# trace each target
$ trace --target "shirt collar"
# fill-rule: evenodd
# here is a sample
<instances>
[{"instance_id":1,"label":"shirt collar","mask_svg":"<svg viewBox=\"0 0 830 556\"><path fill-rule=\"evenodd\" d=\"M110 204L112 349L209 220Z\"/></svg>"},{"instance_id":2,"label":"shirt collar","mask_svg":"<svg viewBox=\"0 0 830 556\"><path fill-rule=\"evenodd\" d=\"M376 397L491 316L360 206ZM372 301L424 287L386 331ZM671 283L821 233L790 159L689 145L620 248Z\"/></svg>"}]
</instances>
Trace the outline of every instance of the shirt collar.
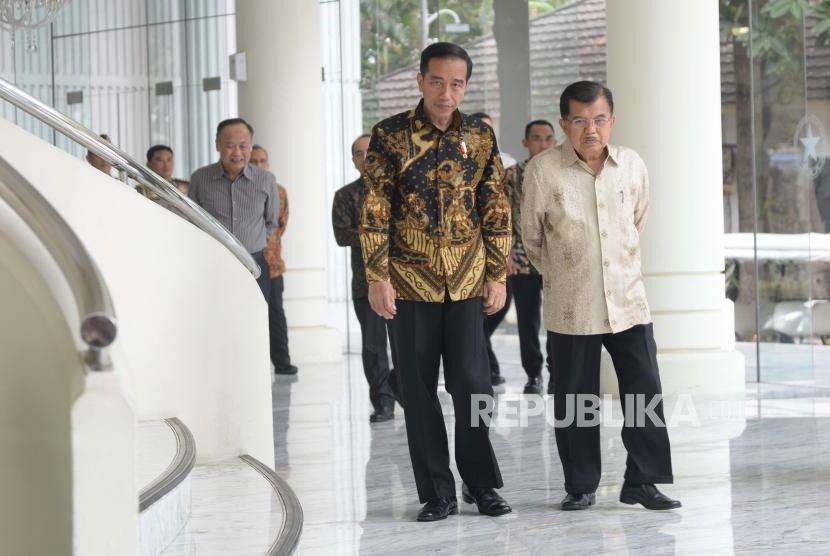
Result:
<instances>
[{"instance_id":1,"label":"shirt collar","mask_svg":"<svg viewBox=\"0 0 830 556\"><path fill-rule=\"evenodd\" d=\"M619 148L614 145L608 144L607 147L608 156L608 160L616 166L619 166Z\"/></svg>"},{"instance_id":2,"label":"shirt collar","mask_svg":"<svg viewBox=\"0 0 830 556\"><path fill-rule=\"evenodd\" d=\"M562 151L561 164L562 167L568 167L578 162L579 158L568 138L562 144L561 153Z\"/></svg>"},{"instance_id":3,"label":"shirt collar","mask_svg":"<svg viewBox=\"0 0 830 556\"><path fill-rule=\"evenodd\" d=\"M562 144L562 154L561 163L562 167L567 167L577 163L580 159L568 138ZM616 166L619 166L619 148L609 143L606 148L608 154L606 162L610 162Z\"/></svg>"},{"instance_id":4,"label":"shirt collar","mask_svg":"<svg viewBox=\"0 0 830 556\"><path fill-rule=\"evenodd\" d=\"M220 179L227 176L224 168L220 160L214 165L213 174L214 179ZM251 164L250 163L246 165L241 173L246 179L251 180L252 176Z\"/></svg>"},{"instance_id":5,"label":"shirt collar","mask_svg":"<svg viewBox=\"0 0 830 556\"><path fill-rule=\"evenodd\" d=\"M427 125L435 127L428 119L424 110L424 102L422 98L414 110L411 110L409 115L413 131L418 131ZM463 130L463 119L460 111L457 108L453 113L452 121L447 131Z\"/></svg>"}]
</instances>

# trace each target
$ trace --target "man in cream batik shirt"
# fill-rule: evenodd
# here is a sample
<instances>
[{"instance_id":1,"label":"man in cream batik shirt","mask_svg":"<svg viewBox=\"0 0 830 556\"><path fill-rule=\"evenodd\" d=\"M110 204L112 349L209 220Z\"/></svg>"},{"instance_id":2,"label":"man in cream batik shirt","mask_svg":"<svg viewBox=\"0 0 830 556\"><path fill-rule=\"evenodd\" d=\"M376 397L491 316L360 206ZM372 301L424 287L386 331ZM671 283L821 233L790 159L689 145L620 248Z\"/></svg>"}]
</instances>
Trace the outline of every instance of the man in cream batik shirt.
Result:
<instances>
[{"instance_id":1,"label":"man in cream batik shirt","mask_svg":"<svg viewBox=\"0 0 830 556\"><path fill-rule=\"evenodd\" d=\"M527 167L523 184L522 235L528 258L543 275L544 318L553 359L554 377L554 413L558 422L555 434L565 479L566 498L562 502L562 510L582 510L594 504L601 473L599 424L568 420L565 416L582 414L586 396L599 396L600 352L604 345L612 358L620 386L620 397L627 416L635 410L634 396L644 396L644 407L653 407L656 421L645 411L645 419L627 420L621 434L628 455L620 502L638 504L650 509L670 509L680 507L680 502L667 498L653 485L673 482L669 441L660 396L661 390L651 318L641 273L640 236L644 228L648 206L649 184L645 163L632 149L608 144L614 120L612 91L597 83L584 81L570 84L560 96L560 124L568 140L534 157Z\"/></svg>"}]
</instances>

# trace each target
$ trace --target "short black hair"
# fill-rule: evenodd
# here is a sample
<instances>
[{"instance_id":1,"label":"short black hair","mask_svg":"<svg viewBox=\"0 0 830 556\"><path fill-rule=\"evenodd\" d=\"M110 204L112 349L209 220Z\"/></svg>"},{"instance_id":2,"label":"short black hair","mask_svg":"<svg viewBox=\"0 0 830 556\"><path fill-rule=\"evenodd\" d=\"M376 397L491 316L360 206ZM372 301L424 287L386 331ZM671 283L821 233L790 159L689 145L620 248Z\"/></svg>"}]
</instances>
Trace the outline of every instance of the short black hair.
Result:
<instances>
[{"instance_id":1,"label":"short black hair","mask_svg":"<svg viewBox=\"0 0 830 556\"><path fill-rule=\"evenodd\" d=\"M364 138L371 137L371 134L365 133L363 133L354 140L351 146L351 152L352 156L354 156L354 152L355 146L359 140Z\"/></svg>"},{"instance_id":2,"label":"short black hair","mask_svg":"<svg viewBox=\"0 0 830 556\"><path fill-rule=\"evenodd\" d=\"M254 134L254 130L252 126L245 120L241 118L230 118L222 121L218 124L216 132L217 139L224 128L232 125L241 124L246 126L252 137Z\"/></svg>"},{"instance_id":3,"label":"short black hair","mask_svg":"<svg viewBox=\"0 0 830 556\"><path fill-rule=\"evenodd\" d=\"M605 97L612 114L614 110L613 96L610 90L605 86L599 83L590 81L578 81L567 86L560 96L560 113L562 118L566 118L570 113L569 101L573 100L588 104L595 102L601 96Z\"/></svg>"},{"instance_id":4,"label":"short black hair","mask_svg":"<svg viewBox=\"0 0 830 556\"><path fill-rule=\"evenodd\" d=\"M265 155L268 155L268 151L262 146L259 144L254 144L251 149L252 151L255 150L261 150L267 154Z\"/></svg>"},{"instance_id":5,"label":"short black hair","mask_svg":"<svg viewBox=\"0 0 830 556\"><path fill-rule=\"evenodd\" d=\"M555 134L555 129L552 123L547 120L543 119L537 119L530 122L526 125L524 136L526 140L529 137L532 127L536 125L545 125L551 128L551 129Z\"/></svg>"},{"instance_id":6,"label":"short black hair","mask_svg":"<svg viewBox=\"0 0 830 556\"><path fill-rule=\"evenodd\" d=\"M424 75L427 73L430 60L435 58L439 59L448 58L457 58L466 62L467 68L466 80L469 81L472 73L473 65L471 58L465 49L453 43L445 42L436 42L428 46L421 52L420 59L420 73Z\"/></svg>"},{"instance_id":7,"label":"short black hair","mask_svg":"<svg viewBox=\"0 0 830 556\"><path fill-rule=\"evenodd\" d=\"M481 111L480 112L476 112L469 115L471 116L480 119L484 119L484 118L492 120L492 118L488 113Z\"/></svg>"},{"instance_id":8,"label":"short black hair","mask_svg":"<svg viewBox=\"0 0 830 556\"><path fill-rule=\"evenodd\" d=\"M162 151L168 151L172 155L174 154L172 149L169 146L160 144L150 147L147 152L146 155L147 162L149 163L157 152Z\"/></svg>"}]
</instances>

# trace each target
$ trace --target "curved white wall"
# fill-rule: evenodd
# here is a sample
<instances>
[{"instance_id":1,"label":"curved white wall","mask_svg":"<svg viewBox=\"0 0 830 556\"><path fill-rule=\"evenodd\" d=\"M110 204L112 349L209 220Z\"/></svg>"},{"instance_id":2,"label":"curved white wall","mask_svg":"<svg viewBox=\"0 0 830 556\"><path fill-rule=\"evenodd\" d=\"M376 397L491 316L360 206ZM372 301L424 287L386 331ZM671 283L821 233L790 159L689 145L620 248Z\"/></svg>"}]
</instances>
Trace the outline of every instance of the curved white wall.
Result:
<instances>
[{"instance_id":1,"label":"curved white wall","mask_svg":"<svg viewBox=\"0 0 830 556\"><path fill-rule=\"evenodd\" d=\"M180 417L194 433L200 460L218 459L246 452L273 466L273 444L266 304L252 276L222 245L184 220L159 207L113 179L5 121L0 121L0 153L55 206L84 242L99 267L113 297L119 324L119 369L126 371L124 382L139 418Z\"/></svg>"},{"instance_id":2,"label":"curved white wall","mask_svg":"<svg viewBox=\"0 0 830 556\"><path fill-rule=\"evenodd\" d=\"M47 285L19 248L8 240L0 216L0 291L3 295L0 313L0 459L0 487L4 493L0 500L0 552L11 554L70 554L72 545L72 468L70 414L73 401L80 389L82 366L60 308L53 299Z\"/></svg>"},{"instance_id":3,"label":"curved white wall","mask_svg":"<svg viewBox=\"0 0 830 556\"><path fill-rule=\"evenodd\" d=\"M80 321L71 292L53 258L28 226L6 205L0 201L0 331L0 447L0 486L7 495L0 498L0 551L4 554L128 554L136 551L138 522L137 491L134 483L135 417L123 391L124 357L117 343L113 348L114 372L86 374L80 354L82 349L78 330Z\"/></svg>"}]
</instances>

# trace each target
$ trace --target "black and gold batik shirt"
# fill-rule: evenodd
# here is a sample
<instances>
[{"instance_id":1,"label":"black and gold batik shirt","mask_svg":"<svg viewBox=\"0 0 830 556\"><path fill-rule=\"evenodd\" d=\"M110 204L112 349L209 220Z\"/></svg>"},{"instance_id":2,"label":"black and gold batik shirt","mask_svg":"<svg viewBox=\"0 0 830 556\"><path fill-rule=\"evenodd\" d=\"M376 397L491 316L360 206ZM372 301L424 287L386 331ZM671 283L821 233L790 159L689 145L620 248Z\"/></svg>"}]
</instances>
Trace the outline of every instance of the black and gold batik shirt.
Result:
<instances>
[{"instance_id":1,"label":"black and gold batik shirt","mask_svg":"<svg viewBox=\"0 0 830 556\"><path fill-rule=\"evenodd\" d=\"M530 261L525 250L521 235L521 205L523 197L522 183L525 169L529 159L505 169L505 187L511 199L512 211L513 242L510 256L512 259L514 267L518 274L539 274Z\"/></svg>"},{"instance_id":2,"label":"black and gold batik shirt","mask_svg":"<svg viewBox=\"0 0 830 556\"><path fill-rule=\"evenodd\" d=\"M504 283L506 279L506 260L512 241L510 202L503 188L503 170L494 133L491 128L479 120L456 111L449 129L443 133L426 119L422 101L416 109L387 118L374 127L367 156L364 178L366 185L364 202L361 215L360 238L368 283L390 280L398 299L442 303L447 297L454 301L482 296L484 280Z\"/></svg>"}]
</instances>

